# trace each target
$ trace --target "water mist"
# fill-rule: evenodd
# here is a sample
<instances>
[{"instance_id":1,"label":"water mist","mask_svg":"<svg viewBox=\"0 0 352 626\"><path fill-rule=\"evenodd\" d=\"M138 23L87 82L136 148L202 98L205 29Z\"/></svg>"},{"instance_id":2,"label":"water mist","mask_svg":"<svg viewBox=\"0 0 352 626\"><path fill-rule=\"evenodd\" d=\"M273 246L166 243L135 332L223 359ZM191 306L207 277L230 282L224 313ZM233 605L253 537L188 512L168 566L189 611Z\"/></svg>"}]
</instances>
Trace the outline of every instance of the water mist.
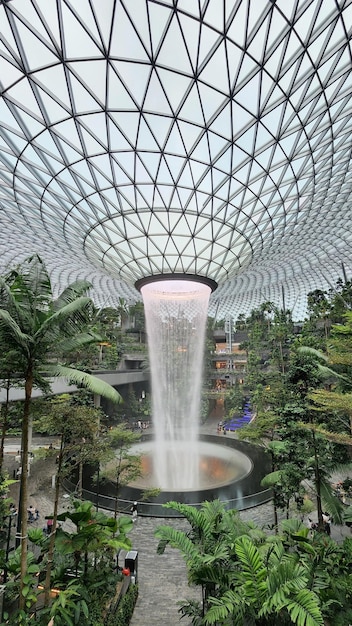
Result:
<instances>
[{"instance_id":1,"label":"water mist","mask_svg":"<svg viewBox=\"0 0 352 626\"><path fill-rule=\"evenodd\" d=\"M209 297L212 289L209 285L195 280L182 280L174 279L148 282L140 288L144 302L151 373L152 395L152 411L155 434L155 446L153 462L153 473L158 487L162 489L196 489L199 484L199 453L198 442L204 345Z\"/></svg>"}]
</instances>

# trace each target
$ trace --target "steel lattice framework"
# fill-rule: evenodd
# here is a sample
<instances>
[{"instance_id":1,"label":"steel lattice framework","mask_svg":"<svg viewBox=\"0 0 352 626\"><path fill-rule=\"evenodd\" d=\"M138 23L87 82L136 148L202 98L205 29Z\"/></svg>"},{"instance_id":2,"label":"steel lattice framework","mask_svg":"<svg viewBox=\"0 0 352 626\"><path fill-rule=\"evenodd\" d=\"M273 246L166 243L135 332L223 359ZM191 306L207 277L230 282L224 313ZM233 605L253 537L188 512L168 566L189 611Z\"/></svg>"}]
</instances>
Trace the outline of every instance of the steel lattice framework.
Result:
<instances>
[{"instance_id":1,"label":"steel lattice framework","mask_svg":"<svg viewBox=\"0 0 352 626\"><path fill-rule=\"evenodd\" d=\"M211 299L211 313L223 317L247 312L267 299L280 304L283 294L296 319L304 315L307 291L332 286L343 273L352 276L352 176L351 157L352 141L351 0L10 0L0 0L0 272L37 250L46 261L57 290L78 277L88 277L93 283L93 296L99 306L115 304L121 296L132 302L140 297L133 284L145 276L177 272L208 277L219 284Z\"/></svg>"}]
</instances>

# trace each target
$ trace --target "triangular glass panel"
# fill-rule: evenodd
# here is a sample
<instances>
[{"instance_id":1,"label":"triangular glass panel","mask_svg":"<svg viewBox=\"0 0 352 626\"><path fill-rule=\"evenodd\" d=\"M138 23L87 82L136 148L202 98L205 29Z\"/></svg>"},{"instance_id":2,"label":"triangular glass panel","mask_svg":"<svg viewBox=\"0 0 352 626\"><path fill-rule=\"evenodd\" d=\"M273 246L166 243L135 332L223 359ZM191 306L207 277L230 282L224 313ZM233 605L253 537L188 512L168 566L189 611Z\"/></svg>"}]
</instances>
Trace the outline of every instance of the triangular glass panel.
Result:
<instances>
[{"instance_id":1,"label":"triangular glass panel","mask_svg":"<svg viewBox=\"0 0 352 626\"><path fill-rule=\"evenodd\" d=\"M236 139L236 146L242 149L247 155L251 153L253 149L254 145L254 141L256 137L256 130L255 126L253 126L244 132L238 137Z\"/></svg>"},{"instance_id":2,"label":"triangular glass panel","mask_svg":"<svg viewBox=\"0 0 352 626\"><path fill-rule=\"evenodd\" d=\"M210 122L212 117L224 103L224 96L213 89L198 82L200 95L202 101L205 118L205 123Z\"/></svg>"},{"instance_id":3,"label":"triangular glass panel","mask_svg":"<svg viewBox=\"0 0 352 626\"><path fill-rule=\"evenodd\" d=\"M182 35L182 31L181 30L175 14L167 31L167 35L162 43L157 60L160 65L171 68L175 71L179 71L183 73L192 76L193 72ZM174 54L176 50L178 54Z\"/></svg>"},{"instance_id":4,"label":"triangular glass panel","mask_svg":"<svg viewBox=\"0 0 352 626\"><path fill-rule=\"evenodd\" d=\"M199 80L209 85L214 87L225 94L229 94L229 78L227 68L227 58L225 52L225 43L223 41L211 56L199 75Z\"/></svg>"},{"instance_id":5,"label":"triangular glass panel","mask_svg":"<svg viewBox=\"0 0 352 626\"><path fill-rule=\"evenodd\" d=\"M99 176L101 176L104 181L102 188L107 185L107 181L113 185L113 177L111 169L111 163L110 158L108 154L105 153L97 156L90 156L89 161L93 166L96 173L98 169Z\"/></svg>"},{"instance_id":6,"label":"triangular glass panel","mask_svg":"<svg viewBox=\"0 0 352 626\"><path fill-rule=\"evenodd\" d=\"M112 67L108 67L108 77L109 85L107 97L107 104L108 108L113 109L121 109L138 110L136 105L134 101Z\"/></svg>"},{"instance_id":7,"label":"triangular glass panel","mask_svg":"<svg viewBox=\"0 0 352 626\"><path fill-rule=\"evenodd\" d=\"M77 59L101 56L101 51L97 46L94 40L82 25L82 8L84 13L91 14L90 10L84 10L82 6L79 15L75 16L65 3L62 6L61 18L63 27L62 30L62 35L64 40L63 44L65 47L66 58ZM90 24L94 26L94 30L96 35L96 28L93 22L90 19Z\"/></svg>"},{"instance_id":8,"label":"triangular glass panel","mask_svg":"<svg viewBox=\"0 0 352 626\"><path fill-rule=\"evenodd\" d=\"M194 125L187 122L179 121L178 125L187 153L190 154L192 148L199 138L202 131L199 127Z\"/></svg>"},{"instance_id":9,"label":"triangular glass panel","mask_svg":"<svg viewBox=\"0 0 352 626\"><path fill-rule=\"evenodd\" d=\"M185 148L183 144L182 137L176 124L173 127L165 146L165 152L181 155L185 155Z\"/></svg>"},{"instance_id":10,"label":"triangular glass panel","mask_svg":"<svg viewBox=\"0 0 352 626\"><path fill-rule=\"evenodd\" d=\"M178 18L181 26L182 32L184 38L186 43L186 47L192 66L195 71L198 66L198 48L201 24L199 22L180 12ZM186 11L189 15L190 10ZM190 9L191 7L190 3L189 5Z\"/></svg>"},{"instance_id":11,"label":"triangular glass panel","mask_svg":"<svg viewBox=\"0 0 352 626\"><path fill-rule=\"evenodd\" d=\"M208 147L207 135L203 134L202 138L200 140L197 144L195 148L190 154L191 158L200 161L204 163L208 163L210 159L209 146Z\"/></svg>"},{"instance_id":12,"label":"triangular glass panel","mask_svg":"<svg viewBox=\"0 0 352 626\"><path fill-rule=\"evenodd\" d=\"M152 152L143 152L138 155L140 160L148 173L148 176L154 181L156 180L160 167L161 156L159 152ZM169 176L168 181L172 182ZM137 159L136 162L137 164Z\"/></svg>"},{"instance_id":13,"label":"triangular glass panel","mask_svg":"<svg viewBox=\"0 0 352 626\"><path fill-rule=\"evenodd\" d=\"M145 62L149 61L148 51L145 47L145 43L141 41L141 37L133 26L133 21L130 20L126 14L125 9L120 3L114 13L114 21L110 46L110 55L124 60L137 60ZM132 7L132 14L134 10L134 6ZM144 17L141 21L145 22ZM145 34L142 31L142 36Z\"/></svg>"},{"instance_id":14,"label":"triangular glass panel","mask_svg":"<svg viewBox=\"0 0 352 626\"><path fill-rule=\"evenodd\" d=\"M158 68L157 72L160 80L163 86L169 102L173 111L176 112L188 89L191 83L191 78L183 76L173 71Z\"/></svg>"},{"instance_id":15,"label":"triangular glass panel","mask_svg":"<svg viewBox=\"0 0 352 626\"><path fill-rule=\"evenodd\" d=\"M109 144L109 148L112 152L117 151L129 149L127 150L131 150L131 146L112 120L108 119L108 124L109 132L108 130Z\"/></svg>"},{"instance_id":16,"label":"triangular glass panel","mask_svg":"<svg viewBox=\"0 0 352 626\"><path fill-rule=\"evenodd\" d=\"M164 91L160 83L157 73L153 70L151 77L147 90L143 109L146 111L172 116L172 112Z\"/></svg>"},{"instance_id":17,"label":"triangular glass panel","mask_svg":"<svg viewBox=\"0 0 352 626\"><path fill-rule=\"evenodd\" d=\"M150 18L150 35L152 43L152 53L154 57L162 41L162 37L164 33L171 16L173 15L173 11L171 7L166 7L162 5L155 5L151 2L148 6L148 11Z\"/></svg>"},{"instance_id":18,"label":"triangular glass panel","mask_svg":"<svg viewBox=\"0 0 352 626\"><path fill-rule=\"evenodd\" d=\"M89 133L86 129L81 126L81 132L84 145L85 149L84 150L84 154L87 155L94 154L102 152L105 147L94 138L91 133Z\"/></svg>"},{"instance_id":19,"label":"triangular glass panel","mask_svg":"<svg viewBox=\"0 0 352 626\"><path fill-rule=\"evenodd\" d=\"M249 4L250 0L245 0L237 4L236 11L231 23L228 27L227 34L228 39L233 41L237 43L239 47L243 47L245 42L247 30L247 17L249 10ZM233 8L233 3L230 3L232 8Z\"/></svg>"},{"instance_id":20,"label":"triangular glass panel","mask_svg":"<svg viewBox=\"0 0 352 626\"><path fill-rule=\"evenodd\" d=\"M61 138L68 143L74 146L77 151L82 153L83 152L80 138L77 132L75 123L73 119L68 119L56 125L53 131L54 134Z\"/></svg>"},{"instance_id":21,"label":"triangular glass panel","mask_svg":"<svg viewBox=\"0 0 352 626\"><path fill-rule=\"evenodd\" d=\"M43 89L50 95L52 94L56 101L63 104L67 111L71 111L71 102L67 87L66 77L63 66L59 65L58 65L42 70L35 75L36 80Z\"/></svg>"},{"instance_id":22,"label":"triangular glass panel","mask_svg":"<svg viewBox=\"0 0 352 626\"><path fill-rule=\"evenodd\" d=\"M173 118L165 117L155 114L144 113L143 116L151 130L156 141L162 152L163 152L163 146L165 145L166 139L170 130L171 126L175 123Z\"/></svg>"},{"instance_id":23,"label":"triangular glass panel","mask_svg":"<svg viewBox=\"0 0 352 626\"><path fill-rule=\"evenodd\" d=\"M210 130L215 133L216 133L229 140L231 140L233 136L233 130L231 112L231 102L229 101L222 110L215 118L212 122L210 126Z\"/></svg>"},{"instance_id":24,"label":"triangular glass panel","mask_svg":"<svg viewBox=\"0 0 352 626\"><path fill-rule=\"evenodd\" d=\"M159 164L155 169L155 177L157 174L157 182L160 183L173 185L174 181L172 177L169 169L163 157L158 157L158 164ZM142 158L144 158L143 154L142 156L141 154ZM153 170L154 172L154 167Z\"/></svg>"},{"instance_id":25,"label":"triangular glass panel","mask_svg":"<svg viewBox=\"0 0 352 626\"><path fill-rule=\"evenodd\" d=\"M111 63L123 81L126 88L133 94L133 98L137 103L140 107L144 101L147 87L152 70L149 65L124 61L111 60Z\"/></svg>"},{"instance_id":26,"label":"triangular glass panel","mask_svg":"<svg viewBox=\"0 0 352 626\"><path fill-rule=\"evenodd\" d=\"M245 84L243 86L240 91L236 90L236 94L235 99L238 104L241 105L255 116L258 114L259 108L259 99L260 77L260 72L257 72L255 76Z\"/></svg>"},{"instance_id":27,"label":"triangular glass panel","mask_svg":"<svg viewBox=\"0 0 352 626\"><path fill-rule=\"evenodd\" d=\"M217 134L210 132L208 134L208 141L209 141L211 161L215 162L220 153L222 153L224 149L228 144L228 142L221 137L220 138Z\"/></svg>"},{"instance_id":28,"label":"triangular glass panel","mask_svg":"<svg viewBox=\"0 0 352 626\"><path fill-rule=\"evenodd\" d=\"M90 0L91 7L94 13L94 21L97 21L98 28L101 35L102 40L106 49L108 49L109 44L111 36L111 30L113 22L113 13L116 5L115 0L104 0L103 6L101 0ZM48 1L46 0L42 0L43 2Z\"/></svg>"},{"instance_id":29,"label":"triangular glass panel","mask_svg":"<svg viewBox=\"0 0 352 626\"><path fill-rule=\"evenodd\" d=\"M183 169L185 163L183 157L177 157L179 156L165 154L164 157L167 164L170 169L171 172L174 180L176 181L178 178L182 169Z\"/></svg>"},{"instance_id":30,"label":"triangular glass panel","mask_svg":"<svg viewBox=\"0 0 352 626\"><path fill-rule=\"evenodd\" d=\"M140 122L136 147L139 150L144 151L146 150L151 152L154 151L159 153L159 148L150 130L142 116Z\"/></svg>"},{"instance_id":31,"label":"triangular glass panel","mask_svg":"<svg viewBox=\"0 0 352 626\"><path fill-rule=\"evenodd\" d=\"M10 86L23 78L23 72L19 69L12 63L8 62L1 54L1 44L0 47L0 66L1 86L1 90L6 91Z\"/></svg>"},{"instance_id":32,"label":"triangular glass panel","mask_svg":"<svg viewBox=\"0 0 352 626\"><path fill-rule=\"evenodd\" d=\"M201 102L199 95L197 86L195 84L188 95L186 100L179 113L178 117L187 121L192 122L196 124L203 125L204 119Z\"/></svg>"},{"instance_id":33,"label":"triangular glass panel","mask_svg":"<svg viewBox=\"0 0 352 626\"><path fill-rule=\"evenodd\" d=\"M136 182L138 183L145 182L152 183L152 180L148 171L145 167L143 163L138 157L138 155L136 155L136 163L134 177Z\"/></svg>"},{"instance_id":34,"label":"triangular glass panel","mask_svg":"<svg viewBox=\"0 0 352 626\"><path fill-rule=\"evenodd\" d=\"M49 46L45 45L39 37L22 23L14 14L13 16L16 25L20 41L22 41L22 54L24 54L27 62L23 64L29 69L34 70L39 68L58 63L58 58L50 43ZM45 40L47 37L46 32L45 34Z\"/></svg>"},{"instance_id":35,"label":"triangular glass panel","mask_svg":"<svg viewBox=\"0 0 352 626\"><path fill-rule=\"evenodd\" d=\"M109 115L114 121L119 129L127 139L130 143L132 147L136 144L137 132L139 125L139 113L133 112L116 112L110 111Z\"/></svg>"},{"instance_id":36,"label":"triangular glass panel","mask_svg":"<svg viewBox=\"0 0 352 626\"><path fill-rule=\"evenodd\" d=\"M107 63L105 59L100 60L78 61L68 63L68 65L73 73L80 78L80 80L86 87L97 99L101 104L101 106L105 107L106 100L107 68Z\"/></svg>"},{"instance_id":37,"label":"triangular glass panel","mask_svg":"<svg viewBox=\"0 0 352 626\"><path fill-rule=\"evenodd\" d=\"M45 124L43 117L30 85L30 81L28 79L24 79L15 85L12 86L10 90L11 99L18 103L20 109L21 107L30 114L37 118L37 123L42 120L42 124Z\"/></svg>"}]
</instances>

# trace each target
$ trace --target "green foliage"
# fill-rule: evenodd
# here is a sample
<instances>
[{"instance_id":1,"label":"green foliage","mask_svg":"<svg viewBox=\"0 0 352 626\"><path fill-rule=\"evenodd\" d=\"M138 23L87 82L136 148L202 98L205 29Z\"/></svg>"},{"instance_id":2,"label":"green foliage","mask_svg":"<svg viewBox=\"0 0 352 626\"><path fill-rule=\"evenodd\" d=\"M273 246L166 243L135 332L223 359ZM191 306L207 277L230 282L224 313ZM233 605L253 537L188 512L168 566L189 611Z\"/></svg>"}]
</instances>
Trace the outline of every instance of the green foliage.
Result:
<instances>
[{"instance_id":1,"label":"green foliage","mask_svg":"<svg viewBox=\"0 0 352 626\"><path fill-rule=\"evenodd\" d=\"M89 614L88 601L89 595L87 590L77 581L71 581L66 588L60 591L56 596L48 612L51 619L52 617L55 626L75 626L77 625L84 626L89 624L88 618Z\"/></svg>"},{"instance_id":2,"label":"green foliage","mask_svg":"<svg viewBox=\"0 0 352 626\"><path fill-rule=\"evenodd\" d=\"M180 610L183 616L191 617L193 626L202 626L213 624L241 626L248 624L261 626L295 624L299 626L323 626L322 602L319 593L325 591L330 582L329 576L323 576L321 564L324 558L320 545L315 549L308 536L309 532L298 520L287 520L279 535L267 536L253 525L242 523L236 511L226 511L222 503L217 501L204 503L200 510L174 502L168 503L167 507L183 513L191 525L190 532L182 532L172 527L160 526L155 533L159 540L158 553L163 553L168 545L180 550L187 564L189 582L202 587L202 605L193 601L183 601Z\"/></svg>"},{"instance_id":3,"label":"green foliage","mask_svg":"<svg viewBox=\"0 0 352 626\"><path fill-rule=\"evenodd\" d=\"M116 612L113 614L108 616L107 620L104 622L104 626L127 626L130 622L138 596L138 585L130 585L127 593L123 596L118 605Z\"/></svg>"},{"instance_id":4,"label":"green foliage","mask_svg":"<svg viewBox=\"0 0 352 626\"><path fill-rule=\"evenodd\" d=\"M117 499L121 486L126 485L141 475L141 459L140 455L131 453L130 450L132 446L140 440L140 433L136 433L131 431L126 424L121 424L108 431L107 435L107 439L110 451L110 455L101 471L100 476L114 480L115 484L115 518L117 514Z\"/></svg>"},{"instance_id":5,"label":"green foliage","mask_svg":"<svg viewBox=\"0 0 352 626\"><path fill-rule=\"evenodd\" d=\"M129 517L121 517L117 520L108 516L101 512L96 510L91 502L73 501L73 511L66 511L58 516L58 521L63 521L70 520L77 528L76 532L71 533L59 528L56 533L55 547L58 552L63 555L71 555L75 558L72 564L77 571L81 567L86 578L88 572L86 555L90 553L96 556L102 555L104 551L109 555L112 562L112 554L121 549L127 550L131 547L131 543L126 534L132 529L133 523Z\"/></svg>"}]
</instances>

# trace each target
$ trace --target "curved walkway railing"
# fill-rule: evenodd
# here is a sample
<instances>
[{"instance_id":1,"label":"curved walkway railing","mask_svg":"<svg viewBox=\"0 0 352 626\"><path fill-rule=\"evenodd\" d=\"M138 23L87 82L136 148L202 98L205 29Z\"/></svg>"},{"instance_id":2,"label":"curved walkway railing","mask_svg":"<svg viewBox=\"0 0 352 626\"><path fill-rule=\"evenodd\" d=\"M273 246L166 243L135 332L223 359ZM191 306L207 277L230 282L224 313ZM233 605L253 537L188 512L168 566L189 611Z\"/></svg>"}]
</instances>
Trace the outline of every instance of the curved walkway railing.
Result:
<instances>
[{"instance_id":1,"label":"curved walkway railing","mask_svg":"<svg viewBox=\"0 0 352 626\"><path fill-rule=\"evenodd\" d=\"M269 488L262 491L238 498L234 498L223 501L224 505L229 509L245 510L266 503L272 499L272 492ZM138 501L138 514L142 516L151 517L182 517L178 512L170 509L165 509L162 504L158 503ZM115 510L116 501L113 497L85 489L82 489L82 498L91 502L100 508L111 511ZM125 499L118 498L117 509L120 513L130 514L133 501ZM63 486L68 492L72 493L76 492L77 485L66 478L63 482ZM203 501L192 503L194 507L199 508L203 505Z\"/></svg>"}]
</instances>

